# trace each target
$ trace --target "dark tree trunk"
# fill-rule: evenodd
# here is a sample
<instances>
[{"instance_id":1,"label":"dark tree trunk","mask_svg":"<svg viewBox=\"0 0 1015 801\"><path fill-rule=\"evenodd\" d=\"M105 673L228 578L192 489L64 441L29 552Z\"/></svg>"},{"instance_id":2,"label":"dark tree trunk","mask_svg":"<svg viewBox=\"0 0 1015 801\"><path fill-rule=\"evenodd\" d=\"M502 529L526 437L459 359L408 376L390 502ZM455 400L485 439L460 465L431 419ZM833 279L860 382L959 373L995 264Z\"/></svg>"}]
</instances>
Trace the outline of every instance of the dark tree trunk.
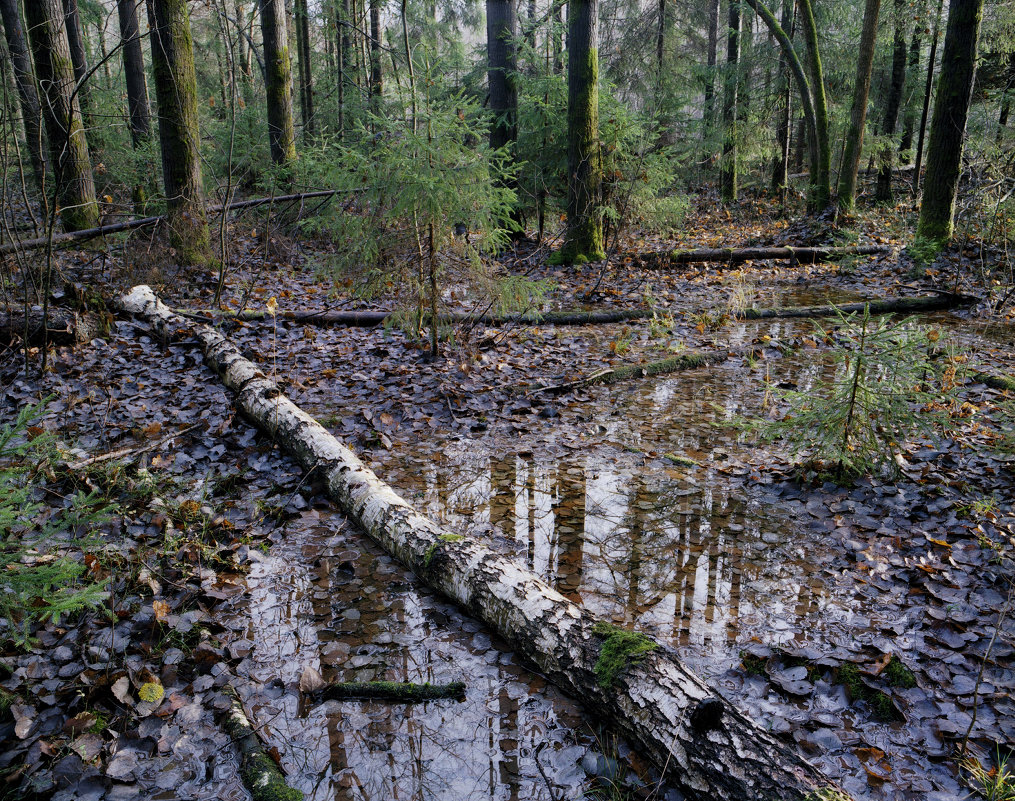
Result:
<instances>
[{"instance_id":1,"label":"dark tree trunk","mask_svg":"<svg viewBox=\"0 0 1015 801\"><path fill-rule=\"evenodd\" d=\"M600 217L602 178L598 115L598 0L571 0L568 7L568 180L567 225L564 245L553 258L561 263L580 263L599 260L605 257L602 221Z\"/></svg>"},{"instance_id":2,"label":"dark tree trunk","mask_svg":"<svg viewBox=\"0 0 1015 801\"><path fill-rule=\"evenodd\" d=\"M94 227L98 224L99 216L87 142L85 136L68 43L64 31L64 8L60 0L32 0L25 7L39 85L43 93L41 105L49 139L57 202L64 227L68 232Z\"/></svg>"},{"instance_id":3,"label":"dark tree trunk","mask_svg":"<svg viewBox=\"0 0 1015 801\"><path fill-rule=\"evenodd\" d=\"M0 0L0 10L21 108L27 148L34 176L40 188L44 185L46 170L46 161L45 142L43 138L42 115L31 59L17 0Z\"/></svg>"},{"instance_id":4,"label":"dark tree trunk","mask_svg":"<svg viewBox=\"0 0 1015 801\"><path fill-rule=\"evenodd\" d=\"M913 140L916 124L916 80L919 69L922 40L921 34L924 23L922 18L918 18L915 24L910 43L909 56L906 72L905 82L909 89L904 105L903 128L899 151L901 159L908 159L912 154Z\"/></svg>"},{"instance_id":5,"label":"dark tree trunk","mask_svg":"<svg viewBox=\"0 0 1015 801\"><path fill-rule=\"evenodd\" d=\"M941 74L936 95L927 153L927 172L917 231L918 237L942 247L950 240L953 232L954 211L968 112L972 94L983 0L951 0L943 53Z\"/></svg>"},{"instance_id":6,"label":"dark tree trunk","mask_svg":"<svg viewBox=\"0 0 1015 801\"><path fill-rule=\"evenodd\" d=\"M148 10L153 73L155 79L164 186L167 203L167 220L171 241L181 264L206 265L211 259L209 232L204 212L195 66L187 0L148 0Z\"/></svg>"},{"instance_id":7,"label":"dark tree trunk","mask_svg":"<svg viewBox=\"0 0 1015 801\"><path fill-rule=\"evenodd\" d=\"M808 63L812 96L814 124L813 134L815 138L816 156L812 161L808 207L811 212L821 212L831 203L830 180L830 167L831 155L827 104L819 45L817 25L814 16L811 0L798 0L802 25L807 43Z\"/></svg>"},{"instance_id":8,"label":"dark tree trunk","mask_svg":"<svg viewBox=\"0 0 1015 801\"><path fill-rule=\"evenodd\" d=\"M906 70L907 50L905 36L905 24L903 17L906 0L894 0L894 21L893 52L891 81L885 109L885 114L881 134L894 137L898 123L898 118L903 96ZM893 203L892 176L895 159L895 147L889 147L884 152L877 178L876 197L877 201L883 203Z\"/></svg>"},{"instance_id":9,"label":"dark tree trunk","mask_svg":"<svg viewBox=\"0 0 1015 801\"><path fill-rule=\"evenodd\" d=\"M77 84L80 104L83 109L87 107L88 103L89 88L85 79L88 71L86 46L78 8L78 0L63 0L66 25L66 36L70 50L75 82ZM27 0L27 5L31 5L34 0Z\"/></svg>"},{"instance_id":10,"label":"dark tree trunk","mask_svg":"<svg viewBox=\"0 0 1015 801\"><path fill-rule=\"evenodd\" d=\"M309 17L307 0L296 0L295 9L295 22L297 34L297 40L301 109L305 139L314 135L314 108Z\"/></svg>"},{"instance_id":11,"label":"dark tree trunk","mask_svg":"<svg viewBox=\"0 0 1015 801\"><path fill-rule=\"evenodd\" d=\"M369 91L372 102L372 107L375 114L379 114L381 110L381 102L383 94L383 81L382 76L381 51L380 0L370 0L369 5L370 27L370 87Z\"/></svg>"},{"instance_id":12,"label":"dark tree trunk","mask_svg":"<svg viewBox=\"0 0 1015 801\"><path fill-rule=\"evenodd\" d=\"M661 82L663 74L663 67L665 40L666 24L666 0L658 0L658 19L656 37L656 63L657 81Z\"/></svg>"},{"instance_id":13,"label":"dark tree trunk","mask_svg":"<svg viewBox=\"0 0 1015 801\"><path fill-rule=\"evenodd\" d=\"M704 93L703 122L704 120L703 134L707 139L711 134L715 124L715 76L718 53L718 24L720 0L709 0L707 71Z\"/></svg>"},{"instance_id":14,"label":"dark tree trunk","mask_svg":"<svg viewBox=\"0 0 1015 801\"><path fill-rule=\"evenodd\" d=\"M151 138L152 131L150 110L142 48L135 0L117 0L117 4L122 45L122 53L127 94L130 125L133 146L136 151L144 151ZM142 213L147 199L144 176L140 175L133 190L135 209L138 213Z\"/></svg>"},{"instance_id":15,"label":"dark tree trunk","mask_svg":"<svg viewBox=\"0 0 1015 801\"><path fill-rule=\"evenodd\" d=\"M339 116L339 137L344 137L347 122L346 103L346 88L349 81L350 70L352 63L352 46L349 26L352 12L351 5L351 0L342 0L341 10L336 9L340 27L340 32L337 40L339 49L338 56L339 79L338 92Z\"/></svg>"},{"instance_id":16,"label":"dark tree trunk","mask_svg":"<svg viewBox=\"0 0 1015 801\"><path fill-rule=\"evenodd\" d=\"M845 146L840 173L838 189L838 204L840 209L846 212L852 212L855 203L856 183L865 130L870 84L880 7L880 0L866 0L858 61L854 85L854 91L849 126L845 140Z\"/></svg>"},{"instance_id":17,"label":"dark tree trunk","mask_svg":"<svg viewBox=\"0 0 1015 801\"><path fill-rule=\"evenodd\" d=\"M919 194L925 137L933 85L936 55L939 40L940 26L944 0L938 0L938 4L928 60L924 90L924 94L915 160L913 180L913 195Z\"/></svg>"},{"instance_id":18,"label":"dark tree trunk","mask_svg":"<svg viewBox=\"0 0 1015 801\"><path fill-rule=\"evenodd\" d=\"M789 181L790 139L792 110L790 70L785 53L780 48L780 56L778 72L780 105L777 132L777 154L774 161L772 180L772 191L779 193L780 201L785 205ZM789 32L790 37L794 36L795 20L795 0L783 0L782 23L783 29Z\"/></svg>"},{"instance_id":19,"label":"dark tree trunk","mask_svg":"<svg viewBox=\"0 0 1015 801\"><path fill-rule=\"evenodd\" d=\"M735 203L737 198L737 96L739 81L738 71L740 52L741 23L740 4L739 0L729 0L728 7L727 49L726 69L724 74L723 111L724 143L720 167L720 192L723 203Z\"/></svg>"},{"instance_id":20,"label":"dark tree trunk","mask_svg":"<svg viewBox=\"0 0 1015 801\"><path fill-rule=\"evenodd\" d=\"M517 135L517 92L512 74L517 68L514 38L517 33L515 7L512 0L486 0L488 64L488 78L490 98L490 106L494 119L490 132L490 145L492 149L497 149L514 143Z\"/></svg>"},{"instance_id":21,"label":"dark tree trunk","mask_svg":"<svg viewBox=\"0 0 1015 801\"><path fill-rule=\"evenodd\" d=\"M272 160L276 165L287 166L296 158L293 114L291 66L289 54L285 8L282 0L260 0L261 27L267 78L266 85L269 140Z\"/></svg>"}]
</instances>

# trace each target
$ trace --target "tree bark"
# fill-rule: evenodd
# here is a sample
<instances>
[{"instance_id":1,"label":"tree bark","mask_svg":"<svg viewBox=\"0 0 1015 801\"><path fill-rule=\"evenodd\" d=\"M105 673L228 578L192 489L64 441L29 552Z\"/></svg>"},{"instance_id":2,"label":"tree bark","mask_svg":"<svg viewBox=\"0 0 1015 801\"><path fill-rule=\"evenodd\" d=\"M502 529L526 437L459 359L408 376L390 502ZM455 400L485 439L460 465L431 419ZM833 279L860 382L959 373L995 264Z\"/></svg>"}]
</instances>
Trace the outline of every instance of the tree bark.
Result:
<instances>
[{"instance_id":1,"label":"tree bark","mask_svg":"<svg viewBox=\"0 0 1015 801\"><path fill-rule=\"evenodd\" d=\"M759 799L803 801L810 794L833 792L827 781L807 761L743 715L686 668L672 648L650 642L637 659L626 660L612 679L597 663L605 646L625 641L624 632L600 622L512 560L490 550L472 538L456 538L417 512L309 415L299 409L223 336L209 326L190 326L163 305L148 287L137 287L121 300L124 309L148 322L165 337L185 325L202 344L207 361L237 396L238 406L306 469L318 470L324 476L330 495L363 530L428 584L495 629L550 680L604 718L681 791L692 798L746 801Z\"/></svg>"},{"instance_id":2,"label":"tree bark","mask_svg":"<svg viewBox=\"0 0 1015 801\"><path fill-rule=\"evenodd\" d=\"M741 24L740 0L728 0L727 56L724 76L723 111L724 142L720 166L720 192L722 201L727 204L735 203L737 199L737 139L738 133L737 96L739 85L739 71Z\"/></svg>"},{"instance_id":3,"label":"tree bark","mask_svg":"<svg viewBox=\"0 0 1015 801\"><path fill-rule=\"evenodd\" d=\"M295 7L295 22L297 34L297 44L301 106L304 134L304 139L312 138L314 134L314 108L309 17L307 0L296 0Z\"/></svg>"},{"instance_id":4,"label":"tree bark","mask_svg":"<svg viewBox=\"0 0 1015 801\"><path fill-rule=\"evenodd\" d=\"M677 250L660 260L659 266L694 263L726 263L731 264L754 260L789 259L799 263L808 264L834 260L849 255L871 255L891 252L890 246L876 245L850 247L756 247L721 249L701 249L682 251Z\"/></svg>"},{"instance_id":5,"label":"tree bark","mask_svg":"<svg viewBox=\"0 0 1015 801\"><path fill-rule=\"evenodd\" d=\"M370 36L369 56L370 60L370 78L369 93L371 100L371 106L374 113L379 115L381 111L381 103L383 96L383 80L382 76L381 51L380 0L369 0Z\"/></svg>"},{"instance_id":6,"label":"tree bark","mask_svg":"<svg viewBox=\"0 0 1015 801\"><path fill-rule=\"evenodd\" d=\"M155 78L164 187L167 204L167 218L170 240L179 262L185 265L206 265L211 261L210 238L203 202L196 76L187 0L147 0L153 72Z\"/></svg>"},{"instance_id":7,"label":"tree bark","mask_svg":"<svg viewBox=\"0 0 1015 801\"><path fill-rule=\"evenodd\" d=\"M41 308L32 308L29 313L27 320L23 312L8 313L0 312L0 342L8 343L17 342L26 342L30 345L39 345L49 343L64 345L85 342L103 334L106 328L100 315L89 313L79 313L62 309L49 309L45 315Z\"/></svg>"},{"instance_id":8,"label":"tree bark","mask_svg":"<svg viewBox=\"0 0 1015 801\"><path fill-rule=\"evenodd\" d=\"M231 686L227 689L232 698L231 707L224 720L224 727L240 755L240 773L244 784L254 801L303 801L304 797L303 793L288 786L282 773L275 761L265 750L247 716L235 690Z\"/></svg>"},{"instance_id":9,"label":"tree bark","mask_svg":"<svg viewBox=\"0 0 1015 801\"><path fill-rule=\"evenodd\" d=\"M25 5L26 19L30 33L38 81L43 93L42 109L49 139L57 203L65 230L72 231L94 227L100 221L87 141L85 135L67 38L64 32L64 7L60 0L34 0Z\"/></svg>"},{"instance_id":10,"label":"tree bark","mask_svg":"<svg viewBox=\"0 0 1015 801\"><path fill-rule=\"evenodd\" d=\"M40 189L44 186L47 166L42 124L42 114L29 50L17 0L0 0L0 14L3 24L21 108L27 148L34 177Z\"/></svg>"},{"instance_id":11,"label":"tree bark","mask_svg":"<svg viewBox=\"0 0 1015 801\"><path fill-rule=\"evenodd\" d=\"M905 10L906 0L894 0L893 52L891 81L885 109L885 115L881 134L894 137L898 124L899 113L903 98L906 69L907 51L905 37L905 24L903 18ZM883 203L893 203L892 180L892 173L895 160L895 147L889 147L884 151L878 174L876 189L876 201Z\"/></svg>"},{"instance_id":12,"label":"tree bark","mask_svg":"<svg viewBox=\"0 0 1015 801\"><path fill-rule=\"evenodd\" d=\"M263 46L267 75L266 86L269 141L272 160L277 166L288 167L296 157L292 94L292 80L285 9L283 0L260 0L260 10Z\"/></svg>"},{"instance_id":13,"label":"tree bark","mask_svg":"<svg viewBox=\"0 0 1015 801\"><path fill-rule=\"evenodd\" d=\"M778 150L773 165L772 190L778 193L781 204L786 204L789 181L790 142L792 110L790 71L785 52L780 47L780 55L778 73L780 106L776 137ZM783 0L782 27L792 39L795 26L795 0Z\"/></svg>"},{"instance_id":14,"label":"tree bark","mask_svg":"<svg viewBox=\"0 0 1015 801\"><path fill-rule=\"evenodd\" d=\"M916 124L915 88L911 88L904 103L903 128L902 137L899 148L900 158L908 160L912 154L913 140ZM910 42L909 56L906 71L905 83L910 87L916 87L915 83L919 69L922 41L922 33L924 24L923 15L926 11L926 6L921 6L920 16L916 20Z\"/></svg>"},{"instance_id":15,"label":"tree bark","mask_svg":"<svg viewBox=\"0 0 1015 801\"><path fill-rule=\"evenodd\" d=\"M718 54L718 23L720 7L720 0L708 0L708 38L707 69L705 81L703 115L703 135L707 141L710 137L715 123L715 76Z\"/></svg>"},{"instance_id":16,"label":"tree bark","mask_svg":"<svg viewBox=\"0 0 1015 801\"><path fill-rule=\"evenodd\" d=\"M599 137L598 54L598 0L571 0L568 7L568 177L567 222L564 246L551 258L558 263L574 264L603 259L605 254L600 205L602 190L602 168Z\"/></svg>"},{"instance_id":17,"label":"tree bark","mask_svg":"<svg viewBox=\"0 0 1015 801\"><path fill-rule=\"evenodd\" d=\"M514 38L517 34L517 25L514 2L510 0L486 0L488 67L488 79L491 111L494 117L490 132L490 149L497 149L513 144L517 136L517 94L513 74L517 68Z\"/></svg>"},{"instance_id":18,"label":"tree bark","mask_svg":"<svg viewBox=\"0 0 1015 801\"><path fill-rule=\"evenodd\" d=\"M924 149L924 145L934 78L936 54L939 40L940 28L944 0L938 0L938 4L928 60L921 117L919 128L913 180L913 194L918 196L921 182L921 171Z\"/></svg>"},{"instance_id":19,"label":"tree bark","mask_svg":"<svg viewBox=\"0 0 1015 801\"><path fill-rule=\"evenodd\" d=\"M850 118L850 123L846 136L838 189L838 205L841 210L848 213L853 211L855 205L856 183L865 131L868 101L880 6L880 0L866 0Z\"/></svg>"},{"instance_id":20,"label":"tree bark","mask_svg":"<svg viewBox=\"0 0 1015 801\"><path fill-rule=\"evenodd\" d=\"M122 53L127 94L130 125L133 148L138 153L146 153L152 134L151 119L145 69L135 0L117 0L117 4L122 45ZM138 162L139 174L133 192L135 211L142 214L147 201L146 182L142 164Z\"/></svg>"},{"instance_id":21,"label":"tree bark","mask_svg":"<svg viewBox=\"0 0 1015 801\"><path fill-rule=\"evenodd\" d=\"M78 0L63 0L66 34L72 61L74 78L82 109L87 109L89 98L90 88L87 84L86 77L88 73L87 52L78 6ZM28 0L27 4L31 6L32 0Z\"/></svg>"},{"instance_id":22,"label":"tree bark","mask_svg":"<svg viewBox=\"0 0 1015 801\"><path fill-rule=\"evenodd\" d=\"M968 112L972 93L983 0L951 0L942 60L942 70L938 85L927 153L927 173L916 236L941 248L950 241L953 233L954 212Z\"/></svg>"},{"instance_id":23,"label":"tree bark","mask_svg":"<svg viewBox=\"0 0 1015 801\"><path fill-rule=\"evenodd\" d=\"M812 96L817 154L816 164L817 170L812 169L811 180L811 189L808 200L808 207L811 212L820 212L827 208L831 201L830 179L831 167L831 155L827 103L819 45L817 26L815 21L811 0L798 0L803 28L807 44L808 60Z\"/></svg>"}]
</instances>

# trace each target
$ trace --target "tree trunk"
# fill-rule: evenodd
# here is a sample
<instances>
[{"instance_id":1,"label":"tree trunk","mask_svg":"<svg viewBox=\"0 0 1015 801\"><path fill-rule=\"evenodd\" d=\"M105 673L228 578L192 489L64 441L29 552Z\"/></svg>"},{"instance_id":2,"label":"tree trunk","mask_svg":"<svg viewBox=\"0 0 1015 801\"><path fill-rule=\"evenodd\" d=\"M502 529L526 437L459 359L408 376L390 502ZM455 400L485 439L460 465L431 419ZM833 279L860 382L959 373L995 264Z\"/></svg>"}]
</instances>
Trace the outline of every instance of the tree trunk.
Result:
<instances>
[{"instance_id":1,"label":"tree trunk","mask_svg":"<svg viewBox=\"0 0 1015 801\"><path fill-rule=\"evenodd\" d=\"M379 115L381 111L381 103L383 95L383 87L381 53L380 0L369 0L370 36L369 56L370 60L370 76L369 93L371 100L371 106L374 113Z\"/></svg>"},{"instance_id":2,"label":"tree trunk","mask_svg":"<svg viewBox=\"0 0 1015 801\"><path fill-rule=\"evenodd\" d=\"M297 35L301 108L304 132L304 140L314 137L314 108L310 32L307 0L296 0L295 9L295 20Z\"/></svg>"},{"instance_id":3,"label":"tree trunk","mask_svg":"<svg viewBox=\"0 0 1015 801\"><path fill-rule=\"evenodd\" d=\"M79 102L76 92L70 51L64 31L64 9L60 0L34 0L26 4L26 19L31 38L38 82L43 94L42 108L49 139L57 202L64 227L69 232L98 225L99 216L87 142L84 132Z\"/></svg>"},{"instance_id":4,"label":"tree trunk","mask_svg":"<svg viewBox=\"0 0 1015 801\"><path fill-rule=\"evenodd\" d=\"M206 265L211 259L209 231L204 213L195 68L187 0L148 0L148 10L152 63L156 89L164 186L167 203L167 221L171 243L181 265Z\"/></svg>"},{"instance_id":5,"label":"tree trunk","mask_svg":"<svg viewBox=\"0 0 1015 801\"><path fill-rule=\"evenodd\" d=\"M723 111L724 142L720 168L720 191L722 202L729 204L737 201L737 95L739 83L738 74L740 51L741 23L740 4L739 0L729 0L728 7L727 50L726 69L724 74Z\"/></svg>"},{"instance_id":6,"label":"tree trunk","mask_svg":"<svg viewBox=\"0 0 1015 801\"><path fill-rule=\"evenodd\" d=\"M358 526L429 585L489 625L549 679L612 724L667 780L691 798L783 801L828 796L835 791L809 763L722 698L683 665L673 649L638 636L641 653L635 658L622 657L613 676L599 661L604 648L620 652L637 636L599 621L512 560L488 549L473 538L455 537L414 510L321 425L297 407L217 330L198 324L191 331L201 342L208 363L236 394L239 407L307 470L318 470L325 479L329 493ZM185 322L160 303L148 287L137 287L122 300L124 309L142 318L166 337Z\"/></svg>"},{"instance_id":7,"label":"tree trunk","mask_svg":"<svg viewBox=\"0 0 1015 801\"><path fill-rule=\"evenodd\" d=\"M90 89L86 81L88 70L86 46L78 8L78 0L63 0L66 29L66 36L70 50L74 77L79 97L79 102L82 109L87 109L89 98ZM31 5L33 0L27 0L27 5Z\"/></svg>"},{"instance_id":8,"label":"tree trunk","mask_svg":"<svg viewBox=\"0 0 1015 801\"><path fill-rule=\"evenodd\" d=\"M898 123L898 118L903 96L906 71L907 48L905 38L905 23L903 19L906 0L895 0L894 6L893 53L891 81L885 109L885 114L881 134L894 137ZM876 186L876 201L883 203L893 203L892 176L895 159L895 147L888 147L883 153Z\"/></svg>"},{"instance_id":9,"label":"tree trunk","mask_svg":"<svg viewBox=\"0 0 1015 801\"><path fill-rule=\"evenodd\" d=\"M777 129L777 154L774 160L772 179L772 190L778 193L781 204L786 205L789 177L790 141L792 112L790 71L785 53L780 47L780 57L778 70L780 107ZM789 33L790 39L794 35L795 21L795 0L783 0L782 23L781 27Z\"/></svg>"},{"instance_id":10,"label":"tree trunk","mask_svg":"<svg viewBox=\"0 0 1015 801\"><path fill-rule=\"evenodd\" d=\"M0 0L0 14L3 24L21 108L26 144L33 173L40 190L44 185L47 165L42 125L42 113L28 46L17 0Z\"/></svg>"},{"instance_id":11,"label":"tree trunk","mask_svg":"<svg viewBox=\"0 0 1015 801\"><path fill-rule=\"evenodd\" d=\"M340 34L338 38L339 50L338 56L339 74L338 98L339 108L339 136L343 139L347 124L346 99L345 93L352 64L352 46L349 29L351 22L351 0L342 0L341 10L336 10L341 27Z\"/></svg>"},{"instance_id":12,"label":"tree trunk","mask_svg":"<svg viewBox=\"0 0 1015 801\"><path fill-rule=\"evenodd\" d=\"M915 83L919 68L922 43L922 34L924 23L922 16L926 8L921 8L921 16L916 20L910 42L909 57L907 66L905 84L910 87L904 104L903 129L899 150L900 156L904 163L912 156L913 140L916 124Z\"/></svg>"},{"instance_id":13,"label":"tree trunk","mask_svg":"<svg viewBox=\"0 0 1015 801\"><path fill-rule=\"evenodd\" d=\"M552 258L558 263L581 263L600 260L605 257L603 229L599 205L601 201L602 177L598 115L598 0L571 0L568 7L568 180L567 225L564 245Z\"/></svg>"},{"instance_id":14,"label":"tree trunk","mask_svg":"<svg viewBox=\"0 0 1015 801\"><path fill-rule=\"evenodd\" d=\"M831 201L830 176L830 167L831 155L827 104L818 39L818 35L811 0L799 0L800 13L808 51L808 67L810 72L817 154L816 171L812 166L811 177L811 189L808 202L810 212L820 212L827 208Z\"/></svg>"},{"instance_id":15,"label":"tree trunk","mask_svg":"<svg viewBox=\"0 0 1015 801\"><path fill-rule=\"evenodd\" d=\"M944 0L938 0L938 4L928 60L924 94L915 160L913 180L913 194L918 196L920 188L922 164L925 138L932 92L936 58Z\"/></svg>"},{"instance_id":16,"label":"tree trunk","mask_svg":"<svg viewBox=\"0 0 1015 801\"><path fill-rule=\"evenodd\" d=\"M517 34L515 7L513 0L486 0L488 67L488 77L490 101L490 108L493 114L493 124L490 131L490 149L497 149L514 144L517 134L517 93L512 73L517 69L514 39Z\"/></svg>"},{"instance_id":17,"label":"tree trunk","mask_svg":"<svg viewBox=\"0 0 1015 801\"><path fill-rule=\"evenodd\" d=\"M866 0L849 127L845 139L845 149L840 170L838 190L838 205L841 210L848 213L852 212L855 205L856 183L865 131L869 92L880 7L880 0Z\"/></svg>"},{"instance_id":18,"label":"tree trunk","mask_svg":"<svg viewBox=\"0 0 1015 801\"><path fill-rule=\"evenodd\" d=\"M718 54L718 22L720 7L720 0L709 0L707 70L705 81L703 115L703 135L707 141L710 137L715 124L715 76Z\"/></svg>"},{"instance_id":19,"label":"tree trunk","mask_svg":"<svg viewBox=\"0 0 1015 801\"><path fill-rule=\"evenodd\" d=\"M272 160L276 165L287 167L296 158L292 95L292 81L284 0L260 0L261 27L267 78L266 84L269 140Z\"/></svg>"},{"instance_id":20,"label":"tree trunk","mask_svg":"<svg viewBox=\"0 0 1015 801\"><path fill-rule=\"evenodd\" d=\"M953 234L954 212L968 112L971 99L983 0L951 0L942 60L942 68L937 90L928 146L926 179L916 236L940 248L949 242Z\"/></svg>"},{"instance_id":21,"label":"tree trunk","mask_svg":"<svg viewBox=\"0 0 1015 801\"><path fill-rule=\"evenodd\" d=\"M135 0L117 0L124 69L132 143L135 151L145 154L152 134L151 119L143 55ZM139 174L133 190L134 207L137 214L143 214L147 199L145 166L138 162Z\"/></svg>"}]
</instances>

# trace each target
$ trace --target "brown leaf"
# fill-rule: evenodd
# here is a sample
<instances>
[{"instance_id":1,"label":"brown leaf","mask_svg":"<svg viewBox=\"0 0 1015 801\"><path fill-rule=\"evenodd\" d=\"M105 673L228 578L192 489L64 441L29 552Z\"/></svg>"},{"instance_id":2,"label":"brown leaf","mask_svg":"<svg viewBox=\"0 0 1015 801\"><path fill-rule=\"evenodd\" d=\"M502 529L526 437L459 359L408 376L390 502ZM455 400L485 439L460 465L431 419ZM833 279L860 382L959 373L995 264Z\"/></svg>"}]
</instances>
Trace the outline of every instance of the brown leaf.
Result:
<instances>
[{"instance_id":1,"label":"brown leaf","mask_svg":"<svg viewBox=\"0 0 1015 801\"><path fill-rule=\"evenodd\" d=\"M308 693L314 693L319 691L324 688L327 684L319 672L313 667L308 665L304 669L299 682L299 688L301 692Z\"/></svg>"}]
</instances>

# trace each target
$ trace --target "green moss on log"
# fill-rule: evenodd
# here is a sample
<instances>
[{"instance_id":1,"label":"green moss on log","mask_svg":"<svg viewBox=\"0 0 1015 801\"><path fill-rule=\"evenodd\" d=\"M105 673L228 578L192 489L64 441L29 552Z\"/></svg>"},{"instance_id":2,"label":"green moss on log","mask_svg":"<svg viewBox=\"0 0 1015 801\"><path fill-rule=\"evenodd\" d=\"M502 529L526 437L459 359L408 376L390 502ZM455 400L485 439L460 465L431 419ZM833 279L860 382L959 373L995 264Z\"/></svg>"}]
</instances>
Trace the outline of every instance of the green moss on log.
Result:
<instances>
[{"instance_id":1,"label":"green moss on log","mask_svg":"<svg viewBox=\"0 0 1015 801\"><path fill-rule=\"evenodd\" d=\"M599 686L606 690L613 686L618 676L631 665L638 663L649 653L658 648L658 644L642 633L629 631L600 620L593 628L593 634L603 639L599 655L595 667L595 672Z\"/></svg>"},{"instance_id":2,"label":"green moss on log","mask_svg":"<svg viewBox=\"0 0 1015 801\"><path fill-rule=\"evenodd\" d=\"M452 543L462 541L465 536L458 534L449 533L440 535L437 542L432 543L428 548L424 556L424 566L429 567L433 558L436 553L440 543Z\"/></svg>"},{"instance_id":3,"label":"green moss on log","mask_svg":"<svg viewBox=\"0 0 1015 801\"><path fill-rule=\"evenodd\" d=\"M465 683L460 681L446 684L410 683L383 681L373 682L352 682L331 684L320 691L320 697L329 700L381 700L399 703L416 703L430 700L443 699L463 700L465 696Z\"/></svg>"},{"instance_id":4,"label":"green moss on log","mask_svg":"<svg viewBox=\"0 0 1015 801\"><path fill-rule=\"evenodd\" d=\"M980 372L974 375L974 380L987 385L992 388L1001 390L1015 392L1015 377L1011 377L1003 375L998 375Z\"/></svg>"},{"instance_id":5,"label":"green moss on log","mask_svg":"<svg viewBox=\"0 0 1015 801\"><path fill-rule=\"evenodd\" d=\"M230 686L229 691L232 696L232 706L224 722L225 729L236 745L241 757L240 774L245 785L254 801L303 801L303 792L288 786L282 773L275 761L267 754L250 723L236 694Z\"/></svg>"}]
</instances>

